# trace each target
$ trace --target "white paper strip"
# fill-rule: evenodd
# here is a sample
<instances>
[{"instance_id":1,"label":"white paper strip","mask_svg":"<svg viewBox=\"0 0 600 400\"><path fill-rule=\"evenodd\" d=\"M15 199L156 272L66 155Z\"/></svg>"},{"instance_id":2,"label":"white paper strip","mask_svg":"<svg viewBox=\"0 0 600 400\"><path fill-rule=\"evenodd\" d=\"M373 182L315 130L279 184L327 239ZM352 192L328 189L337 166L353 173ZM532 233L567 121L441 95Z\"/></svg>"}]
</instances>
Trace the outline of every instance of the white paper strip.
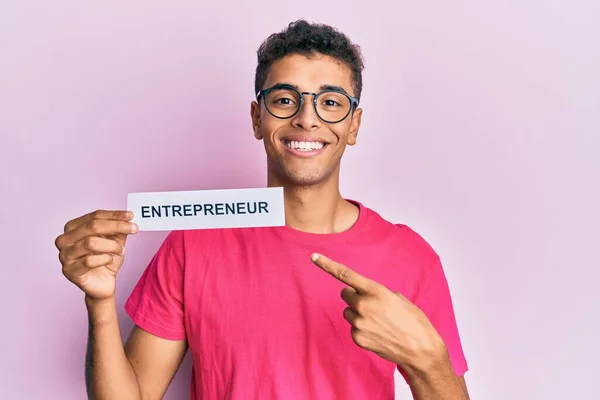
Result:
<instances>
[{"instance_id":1,"label":"white paper strip","mask_svg":"<svg viewBox=\"0 0 600 400\"><path fill-rule=\"evenodd\" d=\"M137 223L141 231L150 231L225 228L260 227L279 226L285 225L283 187L267 188L182 191L160 192L129 193L127 199L127 209L135 214L132 222Z\"/></svg>"}]
</instances>

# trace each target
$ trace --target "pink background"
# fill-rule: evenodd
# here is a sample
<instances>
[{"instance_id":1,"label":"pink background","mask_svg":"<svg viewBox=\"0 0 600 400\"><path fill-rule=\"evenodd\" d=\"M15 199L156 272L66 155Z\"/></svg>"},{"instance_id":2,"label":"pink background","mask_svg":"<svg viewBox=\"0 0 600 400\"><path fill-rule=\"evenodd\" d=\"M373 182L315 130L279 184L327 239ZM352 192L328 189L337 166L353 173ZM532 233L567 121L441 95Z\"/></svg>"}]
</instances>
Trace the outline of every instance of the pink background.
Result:
<instances>
[{"instance_id":1,"label":"pink background","mask_svg":"<svg viewBox=\"0 0 600 400\"><path fill-rule=\"evenodd\" d=\"M249 116L256 48L266 36L300 17L336 25L362 46L367 63L364 79L364 122L357 146L348 151L343 167L342 187L344 196L360 200L392 221L408 223L430 241L444 259L470 369L468 380L473 399L580 399L597 392L600 309L598 259L600 122L599 1L522 1L386 2L216 2L184 1L86 2L63 0L35 3L23 0L3 3L0 13L0 163L3 272L1 299L3 317L0 364L0 399L84 399L83 369L87 324L82 294L62 276L53 242L67 220L97 208L125 208L127 192L211 188L257 187L265 184L265 163L261 143L253 139ZM117 289L120 307L165 234L144 232L131 240ZM166 398L187 398L191 363L187 358ZM410 398L403 380L398 380L398 398ZM129 320L121 310L123 334L132 328Z\"/></svg>"}]
</instances>

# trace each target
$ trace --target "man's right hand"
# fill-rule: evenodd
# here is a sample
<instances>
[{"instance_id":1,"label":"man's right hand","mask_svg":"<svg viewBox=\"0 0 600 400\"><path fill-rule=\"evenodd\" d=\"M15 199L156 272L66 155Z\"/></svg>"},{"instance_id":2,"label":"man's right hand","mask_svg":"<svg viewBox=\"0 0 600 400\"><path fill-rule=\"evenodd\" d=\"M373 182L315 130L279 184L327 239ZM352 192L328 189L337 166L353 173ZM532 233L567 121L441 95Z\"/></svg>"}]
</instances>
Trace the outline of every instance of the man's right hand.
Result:
<instances>
[{"instance_id":1,"label":"man's right hand","mask_svg":"<svg viewBox=\"0 0 600 400\"><path fill-rule=\"evenodd\" d=\"M116 283L116 275L123 263L126 239L129 234L135 234L138 230L137 224L129 222L133 217L132 212L122 211L108 211L100 210L79 217L68 222L64 228L64 233L56 238L55 244L59 252L59 259L62 265L62 271L66 278L83 290L88 298L92 300L105 300L114 296Z\"/></svg>"}]
</instances>

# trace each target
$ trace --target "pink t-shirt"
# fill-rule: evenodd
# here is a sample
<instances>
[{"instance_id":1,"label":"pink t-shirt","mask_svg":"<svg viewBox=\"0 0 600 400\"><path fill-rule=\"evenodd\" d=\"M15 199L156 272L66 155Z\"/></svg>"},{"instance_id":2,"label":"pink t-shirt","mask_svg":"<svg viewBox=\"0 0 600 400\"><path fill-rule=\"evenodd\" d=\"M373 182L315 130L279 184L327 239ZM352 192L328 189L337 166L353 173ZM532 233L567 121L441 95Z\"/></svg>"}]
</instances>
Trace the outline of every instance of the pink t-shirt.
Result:
<instances>
[{"instance_id":1,"label":"pink t-shirt","mask_svg":"<svg viewBox=\"0 0 600 400\"><path fill-rule=\"evenodd\" d=\"M124 307L136 324L153 335L172 340L188 340L194 364L190 399L230 399L234 400L269 399L393 399L395 364L357 346L351 338L350 326L343 317L344 303L340 296L343 284L311 263L310 255L315 252L323 254L404 295L424 312L444 339L456 373L461 376L468 368L462 349L447 281L438 256L422 237L406 226L392 224L370 209L355 201L360 208L359 218L350 230L334 234L314 234L297 231L289 227L174 231L169 234L148 266Z\"/></svg>"}]
</instances>

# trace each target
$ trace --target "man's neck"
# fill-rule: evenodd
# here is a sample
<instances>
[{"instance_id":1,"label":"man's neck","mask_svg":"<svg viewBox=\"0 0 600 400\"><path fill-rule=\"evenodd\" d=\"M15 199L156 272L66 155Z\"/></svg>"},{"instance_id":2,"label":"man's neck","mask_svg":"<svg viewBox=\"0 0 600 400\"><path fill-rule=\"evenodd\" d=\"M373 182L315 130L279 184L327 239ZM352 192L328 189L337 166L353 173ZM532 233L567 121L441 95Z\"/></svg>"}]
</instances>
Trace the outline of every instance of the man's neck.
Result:
<instances>
[{"instance_id":1,"label":"man's neck","mask_svg":"<svg viewBox=\"0 0 600 400\"><path fill-rule=\"evenodd\" d=\"M340 194L338 185L328 184L318 186L300 187L293 185L270 183L269 186L284 186L284 198L286 225L292 228L303 232L325 234L342 232L348 230L356 222L359 212L357 206L345 200Z\"/></svg>"}]
</instances>

